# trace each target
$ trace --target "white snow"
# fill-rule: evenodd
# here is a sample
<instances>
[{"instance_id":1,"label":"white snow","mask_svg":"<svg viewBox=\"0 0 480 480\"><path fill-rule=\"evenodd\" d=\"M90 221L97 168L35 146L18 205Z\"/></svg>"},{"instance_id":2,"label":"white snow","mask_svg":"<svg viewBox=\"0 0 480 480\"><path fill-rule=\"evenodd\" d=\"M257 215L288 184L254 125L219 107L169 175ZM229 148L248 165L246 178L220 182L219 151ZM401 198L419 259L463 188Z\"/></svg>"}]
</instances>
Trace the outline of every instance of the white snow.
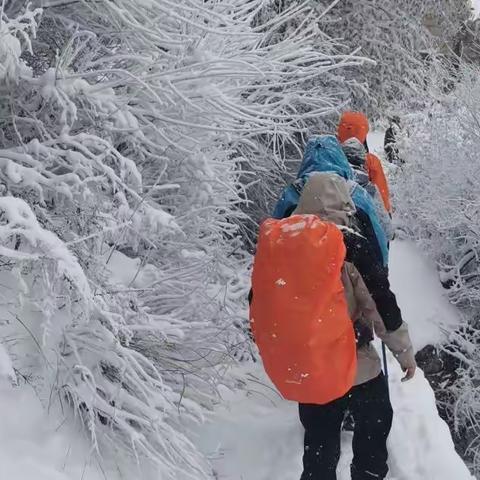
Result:
<instances>
[{"instance_id":1,"label":"white snow","mask_svg":"<svg viewBox=\"0 0 480 480\"><path fill-rule=\"evenodd\" d=\"M384 131L374 130L368 134L367 142L371 151L377 155L381 157L383 153L384 137Z\"/></svg>"},{"instance_id":2,"label":"white snow","mask_svg":"<svg viewBox=\"0 0 480 480\"><path fill-rule=\"evenodd\" d=\"M18 382L16 376L11 359L6 350L2 344L0 344L0 386L4 382L15 384Z\"/></svg>"},{"instance_id":3,"label":"white snow","mask_svg":"<svg viewBox=\"0 0 480 480\"><path fill-rule=\"evenodd\" d=\"M286 233L291 232L295 232L300 231L307 227L307 223L302 220L298 221L299 222L283 225L282 227L282 231Z\"/></svg>"},{"instance_id":4,"label":"white snow","mask_svg":"<svg viewBox=\"0 0 480 480\"><path fill-rule=\"evenodd\" d=\"M90 452L86 441L82 441L80 433L62 426L60 421L56 425L52 418L48 418L33 390L27 385L15 388L3 381L0 385L0 479L8 480L106 480ZM108 480L114 480L113 476Z\"/></svg>"},{"instance_id":5,"label":"white snow","mask_svg":"<svg viewBox=\"0 0 480 480\"><path fill-rule=\"evenodd\" d=\"M106 268L110 275L110 280L112 283L124 286L129 286L135 279L141 265L141 262L139 258L132 259L117 250L112 253L110 251L106 252L105 256Z\"/></svg>"},{"instance_id":6,"label":"white snow","mask_svg":"<svg viewBox=\"0 0 480 480\"><path fill-rule=\"evenodd\" d=\"M414 347L417 351L430 343L437 343L443 341L451 327L457 325L462 321L457 309L449 303L438 277L434 263L426 259L413 242L405 241L394 241L391 248L390 265L390 277L392 289L395 292L404 317L408 322Z\"/></svg>"},{"instance_id":7,"label":"white snow","mask_svg":"<svg viewBox=\"0 0 480 480\"><path fill-rule=\"evenodd\" d=\"M480 0L473 0L472 3L473 3L474 13L477 18L480 14Z\"/></svg>"}]
</instances>

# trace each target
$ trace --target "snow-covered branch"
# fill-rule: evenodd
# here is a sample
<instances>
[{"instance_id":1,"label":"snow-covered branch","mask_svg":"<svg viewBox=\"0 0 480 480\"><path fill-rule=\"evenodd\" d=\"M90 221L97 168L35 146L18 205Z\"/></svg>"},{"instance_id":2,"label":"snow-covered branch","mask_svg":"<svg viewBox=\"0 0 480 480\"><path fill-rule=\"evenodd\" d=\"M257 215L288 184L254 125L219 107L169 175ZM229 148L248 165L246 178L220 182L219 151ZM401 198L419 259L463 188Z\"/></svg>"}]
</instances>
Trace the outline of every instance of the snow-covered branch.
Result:
<instances>
[{"instance_id":1,"label":"snow-covered branch","mask_svg":"<svg viewBox=\"0 0 480 480\"><path fill-rule=\"evenodd\" d=\"M203 478L209 469L200 453L192 446L184 427L184 419L202 419L203 410L217 401L216 386L232 358L251 355L250 338L245 330L248 258L243 241L248 232L245 209L261 217L274 193L275 183L282 177L285 161L301 149L302 137L317 126L321 117L334 112L343 93L339 72L366 61L348 52L338 52L336 44L319 30L308 2L293 2L285 12L261 20L265 0L173 1L169 0L63 1L35 0L30 3L5 0L0 26L0 249L5 258L0 277L19 293L5 301L9 323L0 325L0 339L16 339L7 345L17 370L34 376L37 393L47 405L66 402L78 414L98 451L115 450L120 466L126 457L153 464L161 478Z\"/></svg>"}]
</instances>

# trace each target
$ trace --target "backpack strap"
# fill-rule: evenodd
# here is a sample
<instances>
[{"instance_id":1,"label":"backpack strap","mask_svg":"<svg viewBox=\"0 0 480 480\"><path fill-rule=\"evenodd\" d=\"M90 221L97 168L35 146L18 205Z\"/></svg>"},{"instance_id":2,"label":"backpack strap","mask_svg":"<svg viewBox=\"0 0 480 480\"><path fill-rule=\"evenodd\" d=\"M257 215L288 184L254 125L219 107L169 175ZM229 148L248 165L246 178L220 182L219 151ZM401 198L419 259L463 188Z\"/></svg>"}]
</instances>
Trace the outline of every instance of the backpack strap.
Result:
<instances>
[{"instance_id":1,"label":"backpack strap","mask_svg":"<svg viewBox=\"0 0 480 480\"><path fill-rule=\"evenodd\" d=\"M306 182L306 178L297 178L292 184L293 187L299 195L301 195Z\"/></svg>"}]
</instances>

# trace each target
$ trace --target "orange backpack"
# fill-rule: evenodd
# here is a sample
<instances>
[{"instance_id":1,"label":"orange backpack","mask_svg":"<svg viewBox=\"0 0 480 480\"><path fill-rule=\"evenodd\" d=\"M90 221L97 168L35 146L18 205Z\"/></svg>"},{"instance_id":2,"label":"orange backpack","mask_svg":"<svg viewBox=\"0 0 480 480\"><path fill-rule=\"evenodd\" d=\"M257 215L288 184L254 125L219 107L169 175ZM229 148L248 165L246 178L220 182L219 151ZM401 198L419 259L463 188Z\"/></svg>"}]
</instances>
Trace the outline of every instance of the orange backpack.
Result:
<instances>
[{"instance_id":1,"label":"orange backpack","mask_svg":"<svg viewBox=\"0 0 480 480\"><path fill-rule=\"evenodd\" d=\"M375 155L369 152L366 157L366 163L367 169L369 176L370 181L377 186L382 197L383 202L386 210L391 213L392 209L390 199L390 194L388 184L380 159Z\"/></svg>"},{"instance_id":2,"label":"orange backpack","mask_svg":"<svg viewBox=\"0 0 480 480\"><path fill-rule=\"evenodd\" d=\"M314 215L295 215L282 220L267 219L261 226L253 269L252 282L253 297L250 310L250 321L254 337L268 375L284 398L301 403L325 404L343 396L353 385L356 372L356 347L353 325L350 319L341 276L346 252L342 232L333 224L324 222Z\"/></svg>"}]
</instances>

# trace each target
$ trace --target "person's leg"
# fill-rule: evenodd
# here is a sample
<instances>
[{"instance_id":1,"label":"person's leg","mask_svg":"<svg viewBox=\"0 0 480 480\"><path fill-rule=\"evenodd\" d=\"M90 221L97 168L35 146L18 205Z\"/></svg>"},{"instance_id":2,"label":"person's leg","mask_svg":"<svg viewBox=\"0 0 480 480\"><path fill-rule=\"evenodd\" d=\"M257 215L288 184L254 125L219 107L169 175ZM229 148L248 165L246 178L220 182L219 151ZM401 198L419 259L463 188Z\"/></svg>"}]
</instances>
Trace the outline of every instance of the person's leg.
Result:
<instances>
[{"instance_id":1,"label":"person's leg","mask_svg":"<svg viewBox=\"0 0 480 480\"><path fill-rule=\"evenodd\" d=\"M351 468L352 480L381 480L385 478L388 472L387 458L388 454L386 442L391 428L393 412L388 393L386 381L383 374L373 380L353 388L349 407L352 412L355 424L353 443L353 451L354 455Z\"/></svg>"},{"instance_id":2,"label":"person's leg","mask_svg":"<svg viewBox=\"0 0 480 480\"><path fill-rule=\"evenodd\" d=\"M340 455L340 434L341 426L345 413L345 397L325 405L299 404L300 419L305 429L303 465L304 468L301 480L336 480L336 470Z\"/></svg>"}]
</instances>

